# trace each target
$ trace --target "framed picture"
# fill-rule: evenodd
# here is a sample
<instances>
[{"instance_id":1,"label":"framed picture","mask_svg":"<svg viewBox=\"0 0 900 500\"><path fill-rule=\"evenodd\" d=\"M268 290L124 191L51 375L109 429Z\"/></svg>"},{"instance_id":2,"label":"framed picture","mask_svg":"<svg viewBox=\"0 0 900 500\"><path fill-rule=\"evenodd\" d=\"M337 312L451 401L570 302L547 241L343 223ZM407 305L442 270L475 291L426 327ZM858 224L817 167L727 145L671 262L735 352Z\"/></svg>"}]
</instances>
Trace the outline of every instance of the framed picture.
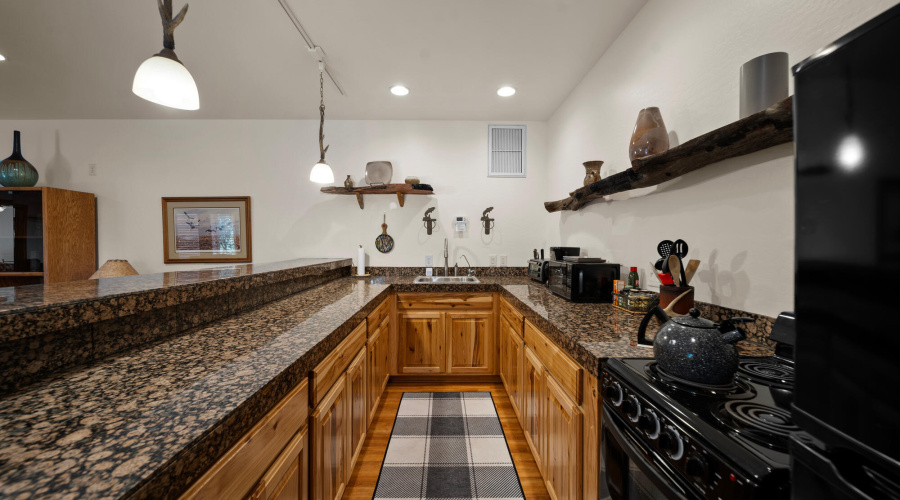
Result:
<instances>
[{"instance_id":1,"label":"framed picture","mask_svg":"<svg viewBox=\"0 0 900 500\"><path fill-rule=\"evenodd\" d=\"M164 249L164 263L248 263L252 261L251 239L250 197L162 197Z\"/></svg>"}]
</instances>

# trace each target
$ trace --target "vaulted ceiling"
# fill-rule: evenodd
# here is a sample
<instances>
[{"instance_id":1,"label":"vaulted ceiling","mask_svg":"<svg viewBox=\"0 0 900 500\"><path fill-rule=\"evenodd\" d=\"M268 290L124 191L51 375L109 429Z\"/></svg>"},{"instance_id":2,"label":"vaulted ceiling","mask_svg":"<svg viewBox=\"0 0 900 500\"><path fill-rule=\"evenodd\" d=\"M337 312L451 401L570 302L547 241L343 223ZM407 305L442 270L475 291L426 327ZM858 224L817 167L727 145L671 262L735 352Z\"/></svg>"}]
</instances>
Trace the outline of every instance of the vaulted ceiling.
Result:
<instances>
[{"instance_id":1,"label":"vaulted ceiling","mask_svg":"<svg viewBox=\"0 0 900 500\"><path fill-rule=\"evenodd\" d=\"M317 45L325 49L329 66L346 93L343 97L326 81L327 118L361 119L546 120L635 15L646 0L291 0L287 1ZM152 118L291 119L318 117L318 69L303 40L276 0L192 0L185 20L175 32L176 52L196 80L200 95L200 111L176 111L140 99L131 93L132 78L141 62L161 49L162 32L155 0L0 0L0 53L8 59L0 63L0 119L129 119ZM399 83L410 87L411 93L402 99L389 94L389 87ZM496 89L504 85L515 86L517 94L509 99L496 96ZM181 9L182 0L174 0L174 10Z\"/></svg>"}]
</instances>

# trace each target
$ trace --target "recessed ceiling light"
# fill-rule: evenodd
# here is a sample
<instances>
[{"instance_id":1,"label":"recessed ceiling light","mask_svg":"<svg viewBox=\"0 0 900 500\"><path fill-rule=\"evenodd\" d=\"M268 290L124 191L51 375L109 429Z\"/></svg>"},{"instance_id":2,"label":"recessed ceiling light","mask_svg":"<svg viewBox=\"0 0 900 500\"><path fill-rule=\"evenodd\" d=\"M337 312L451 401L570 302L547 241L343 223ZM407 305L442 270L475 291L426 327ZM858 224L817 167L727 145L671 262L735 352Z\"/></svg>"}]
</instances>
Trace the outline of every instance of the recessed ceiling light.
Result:
<instances>
[{"instance_id":1,"label":"recessed ceiling light","mask_svg":"<svg viewBox=\"0 0 900 500\"><path fill-rule=\"evenodd\" d=\"M393 95L400 96L405 96L409 94L409 89L406 87L401 85L392 86L390 90Z\"/></svg>"},{"instance_id":2,"label":"recessed ceiling light","mask_svg":"<svg viewBox=\"0 0 900 500\"><path fill-rule=\"evenodd\" d=\"M516 89L512 87L508 86L503 86L505 87L502 87L497 90L497 94L502 97L508 97L513 95L516 93Z\"/></svg>"}]
</instances>

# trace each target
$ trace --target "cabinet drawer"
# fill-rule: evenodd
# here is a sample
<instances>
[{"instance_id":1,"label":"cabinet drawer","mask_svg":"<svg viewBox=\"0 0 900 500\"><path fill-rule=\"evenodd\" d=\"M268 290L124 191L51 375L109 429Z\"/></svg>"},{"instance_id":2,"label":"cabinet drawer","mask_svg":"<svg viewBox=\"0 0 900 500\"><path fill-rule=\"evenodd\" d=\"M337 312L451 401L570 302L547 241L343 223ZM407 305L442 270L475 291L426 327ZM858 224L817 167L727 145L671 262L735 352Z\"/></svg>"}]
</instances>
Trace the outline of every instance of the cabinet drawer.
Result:
<instances>
[{"instance_id":1,"label":"cabinet drawer","mask_svg":"<svg viewBox=\"0 0 900 500\"><path fill-rule=\"evenodd\" d=\"M513 327L520 337L524 337L524 327L523 329L524 316L505 299L501 297L499 300L500 306L500 312L501 316L505 317L509 324Z\"/></svg>"},{"instance_id":2,"label":"cabinet drawer","mask_svg":"<svg viewBox=\"0 0 900 500\"><path fill-rule=\"evenodd\" d=\"M313 369L310 384L311 406L316 407L328 391L365 344L366 338L366 322L363 322L345 339L318 365Z\"/></svg>"},{"instance_id":3,"label":"cabinet drawer","mask_svg":"<svg viewBox=\"0 0 900 500\"><path fill-rule=\"evenodd\" d=\"M532 324L526 319L524 323L525 343L531 347L549 372L554 376L562 387L574 400L577 405L581 405L583 390L583 368L573 360Z\"/></svg>"},{"instance_id":4,"label":"cabinet drawer","mask_svg":"<svg viewBox=\"0 0 900 500\"><path fill-rule=\"evenodd\" d=\"M367 336L371 337L380 326L385 319L390 315L390 299L385 299L367 318Z\"/></svg>"},{"instance_id":5,"label":"cabinet drawer","mask_svg":"<svg viewBox=\"0 0 900 500\"><path fill-rule=\"evenodd\" d=\"M398 308L406 310L427 310L464 309L491 309L493 306L493 296L489 293L402 293L398 295Z\"/></svg>"},{"instance_id":6,"label":"cabinet drawer","mask_svg":"<svg viewBox=\"0 0 900 500\"><path fill-rule=\"evenodd\" d=\"M191 499L199 499L242 498L247 495L269 468L289 442L307 425L309 411L308 382L306 378L298 386L244 436L199 480L182 496L182 500Z\"/></svg>"}]
</instances>

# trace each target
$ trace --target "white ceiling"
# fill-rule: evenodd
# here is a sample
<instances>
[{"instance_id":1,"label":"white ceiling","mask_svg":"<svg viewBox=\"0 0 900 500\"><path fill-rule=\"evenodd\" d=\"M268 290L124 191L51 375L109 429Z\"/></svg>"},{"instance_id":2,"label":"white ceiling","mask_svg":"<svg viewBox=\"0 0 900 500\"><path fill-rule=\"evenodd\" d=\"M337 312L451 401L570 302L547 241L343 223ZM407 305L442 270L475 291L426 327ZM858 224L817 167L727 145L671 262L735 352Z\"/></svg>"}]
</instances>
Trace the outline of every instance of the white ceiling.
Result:
<instances>
[{"instance_id":1,"label":"white ceiling","mask_svg":"<svg viewBox=\"0 0 900 500\"><path fill-rule=\"evenodd\" d=\"M349 119L546 120L635 15L646 0L288 0L313 40L326 51L328 64L347 95L342 97L326 80L327 118ZM8 59L0 63L0 119L153 118L273 119L318 118L318 69L299 34L276 0L191 0L187 17L175 33L176 53L196 79L202 104L199 111L174 111L138 98L131 93L132 76L142 61L162 48L161 25L155 0L0 0L0 53ZM412 92L402 99L391 95L388 88L398 83L408 86ZM499 98L495 91L502 85L512 85L519 91L513 98ZM180 10L183 0L174 0L174 11Z\"/></svg>"}]
</instances>

